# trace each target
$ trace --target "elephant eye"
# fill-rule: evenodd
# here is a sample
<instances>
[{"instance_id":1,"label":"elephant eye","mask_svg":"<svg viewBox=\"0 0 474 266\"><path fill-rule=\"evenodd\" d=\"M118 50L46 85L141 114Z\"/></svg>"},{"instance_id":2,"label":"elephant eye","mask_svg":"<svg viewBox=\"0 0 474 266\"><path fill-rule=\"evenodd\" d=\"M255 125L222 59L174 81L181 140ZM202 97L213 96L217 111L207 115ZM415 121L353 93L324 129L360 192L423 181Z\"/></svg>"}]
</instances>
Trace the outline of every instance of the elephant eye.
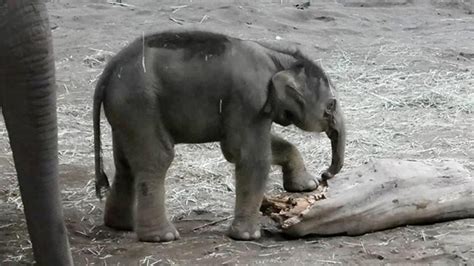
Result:
<instances>
[{"instance_id":1,"label":"elephant eye","mask_svg":"<svg viewBox=\"0 0 474 266\"><path fill-rule=\"evenodd\" d=\"M327 107L327 111L331 111L331 112L335 111L336 105L336 99L331 99L328 104Z\"/></svg>"}]
</instances>

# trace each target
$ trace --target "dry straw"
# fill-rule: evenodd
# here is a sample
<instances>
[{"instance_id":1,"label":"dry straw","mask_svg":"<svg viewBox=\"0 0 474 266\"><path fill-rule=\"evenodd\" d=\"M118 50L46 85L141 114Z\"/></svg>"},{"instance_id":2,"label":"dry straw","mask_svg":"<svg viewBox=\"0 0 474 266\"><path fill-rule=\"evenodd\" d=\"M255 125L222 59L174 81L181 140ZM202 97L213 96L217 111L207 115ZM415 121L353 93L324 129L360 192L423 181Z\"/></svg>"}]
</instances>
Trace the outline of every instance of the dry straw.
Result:
<instances>
[{"instance_id":1,"label":"dry straw","mask_svg":"<svg viewBox=\"0 0 474 266\"><path fill-rule=\"evenodd\" d=\"M474 146L473 126L474 98L473 86L474 78L472 65L467 61L451 61L441 59L430 51L412 47L405 44L392 43L376 46L368 53L347 52L340 47L321 63L336 85L346 117L348 131L345 170L356 167L371 158L386 157L439 160L454 158L473 170L474 166L473 154ZM91 109L93 86L104 65L103 58L109 55L107 51L91 50L91 54L85 58L83 63L88 67L87 73L80 73L86 80L69 80L58 77L59 88L58 103L60 162L64 169L73 166L83 170L75 174L82 185L78 187L70 184L63 191L65 209L80 214L81 226L75 233L88 237L94 246L81 250L99 258L107 258L102 246L115 241L107 237L97 240L97 236L105 233L97 226L102 224L103 205L95 198L93 187L93 145ZM180 145L176 147L176 156L167 178L167 204L172 219L180 219L194 213L209 213L218 215L217 220L222 219L222 226L228 223L227 219L232 213L235 189L232 166L224 160L217 143L193 145ZM294 143L301 151L311 172L318 176L330 163L330 143L324 134L305 133L293 127L274 126L274 132ZM0 203L7 208L20 209L21 203L15 180L3 186ZM113 177L111 134L109 125L102 119L102 135L107 171ZM268 192L281 191L281 176L279 168L273 166L268 185ZM14 173L8 152L2 157L2 178L13 178ZM0 127L0 150L8 151L5 128L2 120ZM139 264L152 264L158 260L153 257L144 257ZM8 256L7 261L21 261L23 256ZM70 177L61 177L74 184Z\"/></svg>"}]
</instances>

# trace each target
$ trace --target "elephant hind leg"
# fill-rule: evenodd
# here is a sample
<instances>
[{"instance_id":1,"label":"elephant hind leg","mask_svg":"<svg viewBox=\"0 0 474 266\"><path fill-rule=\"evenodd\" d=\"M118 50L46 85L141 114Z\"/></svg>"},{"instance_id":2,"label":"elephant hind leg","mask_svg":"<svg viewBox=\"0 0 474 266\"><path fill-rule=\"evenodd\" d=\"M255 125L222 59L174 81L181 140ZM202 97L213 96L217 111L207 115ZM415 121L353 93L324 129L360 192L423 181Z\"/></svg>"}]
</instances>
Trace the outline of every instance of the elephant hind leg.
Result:
<instances>
[{"instance_id":1,"label":"elephant hind leg","mask_svg":"<svg viewBox=\"0 0 474 266\"><path fill-rule=\"evenodd\" d=\"M106 201L104 219L105 225L118 230L125 230L129 231L133 230L135 202L134 183L134 178L128 161L123 150L123 140L118 132L113 132L113 150L116 172L112 187Z\"/></svg>"},{"instance_id":2,"label":"elephant hind leg","mask_svg":"<svg viewBox=\"0 0 474 266\"><path fill-rule=\"evenodd\" d=\"M148 118L143 116L139 119L130 119L134 125L125 129L127 138L123 138L123 148L130 166L134 179L136 203L135 220L135 231L140 241L155 242L171 241L179 238L179 233L167 217L165 205L165 177L168 169L174 157L174 145L172 140L156 118Z\"/></svg>"},{"instance_id":3,"label":"elephant hind leg","mask_svg":"<svg viewBox=\"0 0 474 266\"><path fill-rule=\"evenodd\" d=\"M291 143L273 134L271 139L272 155L272 163L278 165L282 166L284 190L291 192L296 192L311 191L317 188L319 184L319 180L309 173L308 173L304 164L304 161L298 149Z\"/></svg>"}]
</instances>

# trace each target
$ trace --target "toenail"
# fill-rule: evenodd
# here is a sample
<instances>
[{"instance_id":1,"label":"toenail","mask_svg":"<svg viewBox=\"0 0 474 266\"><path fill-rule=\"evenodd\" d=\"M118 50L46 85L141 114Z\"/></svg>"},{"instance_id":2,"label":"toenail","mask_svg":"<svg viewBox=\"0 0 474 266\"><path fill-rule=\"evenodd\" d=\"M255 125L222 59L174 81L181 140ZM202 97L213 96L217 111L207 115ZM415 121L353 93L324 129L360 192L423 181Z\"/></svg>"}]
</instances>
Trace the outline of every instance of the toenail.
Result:
<instances>
[{"instance_id":1,"label":"toenail","mask_svg":"<svg viewBox=\"0 0 474 266\"><path fill-rule=\"evenodd\" d=\"M241 236L242 238L242 239L246 240L250 239L250 234L248 232L244 232L244 234L243 232Z\"/></svg>"},{"instance_id":2,"label":"toenail","mask_svg":"<svg viewBox=\"0 0 474 266\"><path fill-rule=\"evenodd\" d=\"M164 239L166 241L170 241L174 239L175 237L175 235L171 232L169 232L165 234Z\"/></svg>"},{"instance_id":3,"label":"toenail","mask_svg":"<svg viewBox=\"0 0 474 266\"><path fill-rule=\"evenodd\" d=\"M253 238L257 239L261 237L261 232L260 231L256 231L255 233L254 231Z\"/></svg>"}]
</instances>

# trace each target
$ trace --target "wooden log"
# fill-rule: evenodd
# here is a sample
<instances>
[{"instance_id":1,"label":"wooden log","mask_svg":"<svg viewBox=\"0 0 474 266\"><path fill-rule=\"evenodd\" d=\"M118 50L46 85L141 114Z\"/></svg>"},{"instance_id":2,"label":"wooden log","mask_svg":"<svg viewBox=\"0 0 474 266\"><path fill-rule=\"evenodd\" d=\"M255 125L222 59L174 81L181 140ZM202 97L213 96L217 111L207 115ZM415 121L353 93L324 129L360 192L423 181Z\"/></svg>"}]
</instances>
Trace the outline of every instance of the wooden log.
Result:
<instances>
[{"instance_id":1,"label":"wooden log","mask_svg":"<svg viewBox=\"0 0 474 266\"><path fill-rule=\"evenodd\" d=\"M265 211L265 204L262 205L264 212L280 222L283 232L296 237L308 235L359 235L404 225L425 224L457 219L474 218L474 179L471 173L460 164L452 161L441 162L437 163L384 159L370 162L354 170L343 173L330 180L327 192L319 191L312 194L320 195L317 199L308 203L305 208L300 205L296 214L294 210L295 204L290 204L283 208ZM309 196L300 194L293 198L308 198ZM266 199L267 206L272 198Z\"/></svg>"}]
</instances>

